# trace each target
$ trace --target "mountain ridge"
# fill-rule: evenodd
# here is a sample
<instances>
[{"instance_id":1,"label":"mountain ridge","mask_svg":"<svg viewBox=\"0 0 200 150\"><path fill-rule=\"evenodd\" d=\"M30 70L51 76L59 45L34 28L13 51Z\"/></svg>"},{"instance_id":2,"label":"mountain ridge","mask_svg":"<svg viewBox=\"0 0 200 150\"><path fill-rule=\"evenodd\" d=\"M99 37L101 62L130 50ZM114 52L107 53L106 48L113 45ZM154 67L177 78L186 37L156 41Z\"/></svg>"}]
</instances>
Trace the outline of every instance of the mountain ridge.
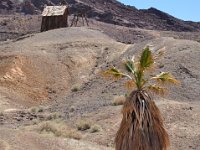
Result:
<instances>
[{"instance_id":1,"label":"mountain ridge","mask_svg":"<svg viewBox=\"0 0 200 150\"><path fill-rule=\"evenodd\" d=\"M103 0L66 0L70 8L71 15L79 9L81 9L86 12L88 17L96 20L112 24L130 27L146 29L154 30L173 31L186 31L191 32L196 31L200 31L200 22L185 21L176 18L170 15L155 8L143 9L137 9L136 7L123 4L121 2L114 0L107 0L109 1ZM13 13L21 13L33 15L34 14L40 14L43 9L45 5L59 5L61 1L59 0L43 0L39 1L35 0L24 0L23 2L19 2L19 0L2 0L0 3L0 15L6 12Z\"/></svg>"}]
</instances>

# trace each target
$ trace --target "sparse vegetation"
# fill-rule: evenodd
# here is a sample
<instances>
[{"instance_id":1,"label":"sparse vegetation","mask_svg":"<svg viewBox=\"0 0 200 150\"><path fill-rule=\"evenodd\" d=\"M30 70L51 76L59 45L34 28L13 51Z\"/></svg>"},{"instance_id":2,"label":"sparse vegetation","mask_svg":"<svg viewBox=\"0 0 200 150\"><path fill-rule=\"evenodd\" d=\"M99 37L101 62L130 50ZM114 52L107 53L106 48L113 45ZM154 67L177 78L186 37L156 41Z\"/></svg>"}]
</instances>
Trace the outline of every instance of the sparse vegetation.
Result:
<instances>
[{"instance_id":1,"label":"sparse vegetation","mask_svg":"<svg viewBox=\"0 0 200 150\"><path fill-rule=\"evenodd\" d=\"M44 108L43 107L39 107L38 110L38 112L43 112L44 110Z\"/></svg>"},{"instance_id":2,"label":"sparse vegetation","mask_svg":"<svg viewBox=\"0 0 200 150\"><path fill-rule=\"evenodd\" d=\"M82 120L77 123L77 128L78 130L83 131L87 130L91 128L91 122L86 120Z\"/></svg>"},{"instance_id":3,"label":"sparse vegetation","mask_svg":"<svg viewBox=\"0 0 200 150\"><path fill-rule=\"evenodd\" d=\"M78 92L80 90L80 86L76 85L70 90L73 92Z\"/></svg>"},{"instance_id":4,"label":"sparse vegetation","mask_svg":"<svg viewBox=\"0 0 200 150\"><path fill-rule=\"evenodd\" d=\"M128 72L125 73L113 67L105 71L103 74L106 77L111 77L115 79L127 78L128 80L125 84L128 89L132 90L132 91L125 101L124 106L122 111L123 117L121 124L116 136L115 142L116 146L116 150L128 150L133 149L148 150L146 149L155 150L167 150L169 147L169 138L167 133L163 125L163 121L159 110L152 99L149 94L150 91L159 94L163 95L166 90L163 86L168 83L173 84L178 84L179 82L173 77L171 73L167 72L162 72L158 75L149 75L148 71L155 67L155 60L158 60L163 53L164 52L160 50L154 55L148 46L143 51L139 59L140 60L135 61L134 57L130 59L124 61L124 69ZM151 84L155 81L155 84Z\"/></svg>"},{"instance_id":5,"label":"sparse vegetation","mask_svg":"<svg viewBox=\"0 0 200 150\"><path fill-rule=\"evenodd\" d=\"M95 124L95 126L94 124L91 128L91 133L99 132L101 130L101 126Z\"/></svg>"},{"instance_id":6,"label":"sparse vegetation","mask_svg":"<svg viewBox=\"0 0 200 150\"><path fill-rule=\"evenodd\" d=\"M112 105L116 106L121 105L123 105L126 99L126 97L122 95L118 96L114 96L114 98L112 102Z\"/></svg>"},{"instance_id":7,"label":"sparse vegetation","mask_svg":"<svg viewBox=\"0 0 200 150\"><path fill-rule=\"evenodd\" d=\"M4 115L3 112L0 112L0 116L3 116Z\"/></svg>"},{"instance_id":8,"label":"sparse vegetation","mask_svg":"<svg viewBox=\"0 0 200 150\"><path fill-rule=\"evenodd\" d=\"M69 111L72 112L76 111L75 110L75 107L73 106L71 106Z\"/></svg>"},{"instance_id":9,"label":"sparse vegetation","mask_svg":"<svg viewBox=\"0 0 200 150\"><path fill-rule=\"evenodd\" d=\"M30 112L35 113L37 112L37 108L35 107L34 107L30 109Z\"/></svg>"},{"instance_id":10,"label":"sparse vegetation","mask_svg":"<svg viewBox=\"0 0 200 150\"><path fill-rule=\"evenodd\" d=\"M107 47L105 47L104 50L109 50L109 48Z\"/></svg>"},{"instance_id":11,"label":"sparse vegetation","mask_svg":"<svg viewBox=\"0 0 200 150\"><path fill-rule=\"evenodd\" d=\"M41 123L37 125L36 130L38 132L42 134L53 134L55 136L59 137L70 138L77 139L77 140L81 139L81 134L77 131L74 129L69 128L66 124L62 122L50 121L44 121L46 122L41 122Z\"/></svg>"},{"instance_id":12,"label":"sparse vegetation","mask_svg":"<svg viewBox=\"0 0 200 150\"><path fill-rule=\"evenodd\" d=\"M30 112L34 113L38 113L39 111L39 113L44 111L44 109L41 105L40 107L36 107L30 108Z\"/></svg>"},{"instance_id":13,"label":"sparse vegetation","mask_svg":"<svg viewBox=\"0 0 200 150\"><path fill-rule=\"evenodd\" d=\"M56 112L52 113L51 113L47 116L47 120L55 120L61 118L62 116L60 113Z\"/></svg>"},{"instance_id":14,"label":"sparse vegetation","mask_svg":"<svg viewBox=\"0 0 200 150\"><path fill-rule=\"evenodd\" d=\"M33 121L32 119L32 124L35 125L39 124L40 121L38 119L34 119Z\"/></svg>"},{"instance_id":15,"label":"sparse vegetation","mask_svg":"<svg viewBox=\"0 0 200 150\"><path fill-rule=\"evenodd\" d=\"M171 28L173 31L154 30L156 26L164 28L166 24L164 18L160 17L161 22L155 23L153 19L149 24L142 22L138 24L139 28L132 28L127 25L132 24L132 20L124 18L123 12L120 7L113 8L117 11L117 18L114 12L113 20L121 22L128 27L119 26L115 24L96 21L92 18L90 19L92 27L88 28L82 27L52 30L48 32L38 34L42 19L41 15L6 14L0 16L3 20L8 18L8 22L6 26L1 26L0 41L3 40L0 45L1 53L1 61L0 65L1 71L0 77L1 81L0 98L0 143L5 140L9 147L4 148L4 143L0 145L0 149L39 149L43 150L56 149L67 149L71 150L82 149L96 149L106 150L115 149L114 139L115 131L120 126L120 122L123 116L119 114L124 103L114 101L119 97L125 93L122 83L125 79L121 82L111 81L107 83L98 76L102 68L109 67L112 63L117 68L123 57L128 57L132 54L138 54L137 48L140 48L142 43L147 43L151 44L153 49L159 48L163 46L167 47L166 55L160 62L156 61L155 65L159 67L154 73L154 68L149 68L145 71L144 79L147 79L149 74L153 73L150 78L154 76L158 73L167 69L172 71L185 83L179 88L172 87L173 91L170 95L162 99L157 100L156 102L162 110L167 128L170 134L172 143L169 149L178 150L198 149L200 142L199 121L200 123L200 101L198 101L200 93L199 79L200 75L200 65L198 65L200 53L200 44L194 41L200 42L200 32L182 32L182 30L187 30L188 25L182 24L183 28L177 29L181 32L176 32L176 25L172 24L164 29L166 30ZM133 117L136 111L142 114L140 115L145 117L148 107L144 109L145 111L144 116L139 109L132 110L135 103L140 108L144 108L139 104L149 104L153 106L152 99L138 100L142 95L135 98L128 92L137 91L137 87L131 82L125 83L130 90L125 91L128 93L125 97L132 102L124 104L123 114L127 116L127 120L132 122L121 127L125 134L131 134L133 140L143 140L137 129L140 123L136 122L137 117ZM80 117L92 121L91 128L84 131L78 130L76 124ZM95 5L104 12L103 17L109 21L114 10L110 13L105 12L104 7L100 8L100 3L106 1L96 2L95 4L89 3L87 4L91 6ZM49 121L52 126L57 128L54 133L44 127L42 132L39 132L43 122ZM83 136L83 140L79 141L62 138L65 137L76 137L76 133ZM165 90L159 94L163 94L166 90L162 83L157 83L152 79L149 83L154 83ZM128 139L123 140L126 136L119 131L119 135L126 144L132 142ZM1 0L6 7L8 1L14 2L10 6L15 5L15 0ZM44 0L39 1L35 1L33 5L39 4L43 9ZM141 131L146 129L145 123L151 122L151 115L148 121L141 125ZM149 9L146 13L157 14L159 11ZM61 131L62 126L66 126L67 131L66 135ZM34 114L26 107L35 107ZM143 25L153 29L151 30L142 29ZM139 59L135 59L136 68L138 68ZM152 145L157 142L156 138L153 138ZM25 17L36 18L28 21ZM30 127L32 132L23 129ZM127 6L127 10L136 8ZM144 131L144 138L149 136ZM74 88L75 92L70 91L77 85L81 85ZM149 88L146 92L153 92ZM127 45L129 41L134 44ZM132 73L127 73L133 78ZM104 37L104 33L110 35ZM41 111L38 105L42 105ZM108 2L109 8L112 3ZM137 15L135 22L138 22ZM47 2L55 3L51 0ZM69 21L73 18L69 16ZM99 45L95 49L94 45ZM119 68L123 72L124 68ZM191 21L187 24L193 24ZM141 147L146 144L142 143ZM129 128L129 133L126 129ZM151 130L151 123L149 127ZM140 136L133 136L136 134Z\"/></svg>"}]
</instances>

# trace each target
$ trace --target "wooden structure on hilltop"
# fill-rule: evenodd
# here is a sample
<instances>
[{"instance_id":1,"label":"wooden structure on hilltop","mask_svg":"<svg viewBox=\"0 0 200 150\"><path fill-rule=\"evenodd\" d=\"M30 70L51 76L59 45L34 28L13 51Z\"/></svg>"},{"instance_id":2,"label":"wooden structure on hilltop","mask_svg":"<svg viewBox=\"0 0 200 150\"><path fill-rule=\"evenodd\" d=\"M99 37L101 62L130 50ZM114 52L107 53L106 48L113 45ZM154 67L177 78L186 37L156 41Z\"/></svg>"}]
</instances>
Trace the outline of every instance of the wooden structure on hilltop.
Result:
<instances>
[{"instance_id":1,"label":"wooden structure on hilltop","mask_svg":"<svg viewBox=\"0 0 200 150\"><path fill-rule=\"evenodd\" d=\"M84 26L84 22L86 22L87 26L89 26L88 21L86 15L86 13L75 13L73 18L72 21L71 26L70 24L71 28L73 25L76 26L77 26L77 24L79 20L79 18L82 18L82 22ZM84 21L84 20L85 20L85 21Z\"/></svg>"},{"instance_id":2,"label":"wooden structure on hilltop","mask_svg":"<svg viewBox=\"0 0 200 150\"><path fill-rule=\"evenodd\" d=\"M46 6L43 11L42 15L42 19L41 32L46 31L53 29L59 28L68 27L68 17L69 13L68 6Z\"/></svg>"},{"instance_id":3,"label":"wooden structure on hilltop","mask_svg":"<svg viewBox=\"0 0 200 150\"><path fill-rule=\"evenodd\" d=\"M78 22L82 19L82 21L83 27L85 24L85 22L88 27L89 25L87 18L87 14L89 10L90 12L91 8L85 5L78 4L77 6L75 3L75 6L74 4L72 8L73 12L73 18L70 26L72 27L73 26L77 26Z\"/></svg>"}]
</instances>

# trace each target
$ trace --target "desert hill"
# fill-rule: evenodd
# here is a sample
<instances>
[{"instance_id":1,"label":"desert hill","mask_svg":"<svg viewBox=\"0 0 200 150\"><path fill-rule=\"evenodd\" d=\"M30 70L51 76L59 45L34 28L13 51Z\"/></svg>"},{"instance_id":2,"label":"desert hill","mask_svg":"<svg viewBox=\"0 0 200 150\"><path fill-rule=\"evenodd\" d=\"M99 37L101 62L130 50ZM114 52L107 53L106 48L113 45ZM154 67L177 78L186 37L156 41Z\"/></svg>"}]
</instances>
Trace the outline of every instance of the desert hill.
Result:
<instances>
[{"instance_id":1,"label":"desert hill","mask_svg":"<svg viewBox=\"0 0 200 150\"><path fill-rule=\"evenodd\" d=\"M188 21L184 21L176 18L168 14L154 8L150 8L146 10L139 10L136 8L131 6L127 6L115 0L67 0L67 2L70 7L70 11L72 15L75 12L79 9L86 12L88 17L96 20L112 24L121 25L129 27L135 27L139 28L155 30L176 31L200 31L200 23L197 23ZM59 0L29 0L20 1L18 0L2 0L0 3L0 8L1 14L15 13L36 14L40 14L45 5L59 5L61 1Z\"/></svg>"},{"instance_id":2,"label":"desert hill","mask_svg":"<svg viewBox=\"0 0 200 150\"><path fill-rule=\"evenodd\" d=\"M49 99L56 99L50 95L52 95L58 98L64 96L72 87L78 83L80 84L84 81L86 82L89 76L95 68L96 61L103 51L103 47L108 47L116 51L115 55L111 56L110 61L116 57L117 57L117 50L120 51L125 45L116 42L105 35L94 30L90 30L83 28L70 28L66 29L55 30L30 36L30 37L14 42L7 42L0 46L1 52L1 61L0 65L1 71L1 85L5 95L8 92L4 92L6 87L9 91L9 95L12 98L12 90L14 97L16 97L15 93L21 94L21 100L24 100L23 103L31 102L40 103Z\"/></svg>"},{"instance_id":3,"label":"desert hill","mask_svg":"<svg viewBox=\"0 0 200 150\"><path fill-rule=\"evenodd\" d=\"M172 37L163 36L163 32L148 30L133 30L146 38L137 38L134 44L125 44L117 41L106 35L100 30L81 27L73 27L53 30L42 33L31 34L12 40L5 41L0 43L0 54L1 58L0 67L1 72L0 75L0 125L2 130L0 130L0 148L15 150L23 150L30 146L33 150L46 149L51 145L52 150L57 150L58 146L61 150L69 149L67 146L71 146L76 150L83 150L88 149L95 150L100 149L104 150L113 148L114 136L118 127L121 118L120 113L121 106L113 106L112 102L115 97L119 97L127 93L122 82L115 82L104 79L100 74L101 71L112 65L120 67L123 59L133 55L137 56L146 45L150 45L152 50L156 50L165 47L166 54L160 61L158 66L161 71L169 70L181 81L181 85L177 87L171 87L171 94L163 98L155 97L156 102L161 110L165 120L165 125L170 135L172 150L198 150L200 137L199 133L200 117L199 108L200 75L198 62L200 55L200 43L192 40L175 39ZM93 133L92 128L87 130L81 131L77 130L77 124L84 120L91 122L91 126L98 126L98 132ZM66 131L66 129L74 131L65 137L60 133L59 129ZM64 123L67 127L60 126L60 121ZM79 140L70 140L71 137ZM55 136L61 136L56 139Z\"/></svg>"},{"instance_id":4,"label":"desert hill","mask_svg":"<svg viewBox=\"0 0 200 150\"><path fill-rule=\"evenodd\" d=\"M128 45L117 42L109 37L98 31L81 27L79 28L73 28L59 29L33 35L19 39L15 41L2 42L0 47L1 53L1 84L3 88L13 89L14 92L20 93L24 96L23 100L28 101L28 99L40 102L44 101L49 98L52 99L51 94L60 96L71 90L71 87L77 83L82 84L82 80L87 83L97 70L104 69L105 66L109 66L114 62L115 64L120 63L118 58L129 57L132 55L136 54L146 45L156 45L152 48L157 49L164 47L166 48L166 57L160 62L161 70L171 70L182 82L181 87L172 90L173 92L172 97L177 99L188 100L196 100L196 97L200 96L198 92L199 90L199 77L200 75L198 71L200 69L198 63L199 50L200 45L198 42L187 40L177 40L170 37L162 37L158 38L152 36L153 39L135 43L134 45L130 44Z\"/></svg>"},{"instance_id":5,"label":"desert hill","mask_svg":"<svg viewBox=\"0 0 200 150\"><path fill-rule=\"evenodd\" d=\"M69 24L71 21L74 13L80 9L86 12L89 19L89 27L85 27L79 22L77 27L63 28L40 33L41 19L41 12L45 5L59 5L60 0L1 0L0 3L0 150L97 150L114 150L114 137L120 123L121 117L121 106L114 102L124 100L124 95L128 93L124 86L123 81L118 82L106 79L102 77L101 72L109 67L113 65L121 69L121 61L126 58L139 55L144 47L149 45L152 50L165 49L165 54L163 58L157 62L158 66L155 72L166 71L171 71L176 78L181 81L181 85L174 87L170 87L170 93L163 98L154 96L154 100L163 114L165 126L169 133L171 144L170 150L199 150L200 144L200 92L200 67L199 63L200 55L200 23L180 20L168 14L154 8L150 8L146 10L139 10L132 6L126 6L115 0L67 0L70 9Z\"/></svg>"}]
</instances>

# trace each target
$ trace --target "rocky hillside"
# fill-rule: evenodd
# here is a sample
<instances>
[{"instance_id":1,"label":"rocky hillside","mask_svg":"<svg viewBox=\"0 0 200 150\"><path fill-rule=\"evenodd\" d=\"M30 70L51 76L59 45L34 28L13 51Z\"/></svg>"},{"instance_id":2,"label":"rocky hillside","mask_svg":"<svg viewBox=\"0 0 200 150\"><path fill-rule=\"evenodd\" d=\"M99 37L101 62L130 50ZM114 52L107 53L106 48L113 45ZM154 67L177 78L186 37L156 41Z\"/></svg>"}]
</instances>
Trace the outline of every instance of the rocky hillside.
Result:
<instances>
[{"instance_id":1,"label":"rocky hillside","mask_svg":"<svg viewBox=\"0 0 200 150\"><path fill-rule=\"evenodd\" d=\"M87 12L88 17L96 20L101 21L108 23L130 27L135 27L147 29L160 30L183 31L200 31L200 23L189 22L178 19L168 14L158 10L154 8L150 8L146 10L139 10L136 8L131 6L127 6L115 0L66 0L70 7L70 12L73 14L78 8L82 10ZM31 14L40 14L45 4L46 5L56 5L60 4L61 0L39 0L41 1L35 0L0 0L0 12L5 14L6 13L16 13L16 12L20 13Z\"/></svg>"},{"instance_id":2,"label":"rocky hillside","mask_svg":"<svg viewBox=\"0 0 200 150\"><path fill-rule=\"evenodd\" d=\"M170 94L165 96L165 98L154 97L156 102L162 113L164 118L166 128L170 136L171 146L170 150L199 150L200 144L200 92L200 67L199 62L200 50L200 43L190 40L185 40L175 39L171 37L163 37L155 31L140 30L133 32L143 35L153 33L151 39L143 39L139 40L133 44L126 44L118 42L99 31L81 27L73 27L48 31L25 36L17 39L0 42L0 145L0 150L83 150L113 150L114 138L121 120L121 106L115 106L113 102L118 98L123 98L124 94L128 92L124 88L123 80L118 82L104 79L100 74L100 72L113 65L120 69L122 60L131 56L140 54L144 46L149 45L155 50L165 47L166 51L164 57L159 60L158 64L159 70L154 71L171 71L176 78L182 82L178 87L170 87ZM79 130L78 125L84 121L92 128L85 130ZM79 139L79 141L68 139L70 138Z\"/></svg>"}]
</instances>

